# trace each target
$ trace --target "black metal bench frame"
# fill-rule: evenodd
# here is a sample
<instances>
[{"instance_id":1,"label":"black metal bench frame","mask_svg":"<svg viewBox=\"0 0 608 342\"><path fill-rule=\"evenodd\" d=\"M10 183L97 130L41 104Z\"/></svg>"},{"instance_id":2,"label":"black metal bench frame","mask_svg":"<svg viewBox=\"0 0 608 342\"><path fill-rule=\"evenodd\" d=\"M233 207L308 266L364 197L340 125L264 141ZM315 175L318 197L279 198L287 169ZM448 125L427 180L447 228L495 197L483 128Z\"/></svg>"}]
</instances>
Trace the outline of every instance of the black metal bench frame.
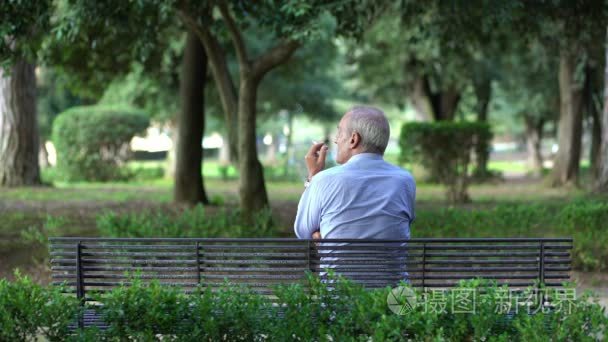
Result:
<instances>
[{"instance_id":1,"label":"black metal bench frame","mask_svg":"<svg viewBox=\"0 0 608 342\"><path fill-rule=\"evenodd\" d=\"M393 286L403 279L401 271L407 271L407 280L413 287L428 288L447 288L456 286L461 279L483 278L495 280L499 285L506 284L513 288L522 288L534 286L559 287L570 279L572 238L494 238L382 240L342 239L308 240L268 238L245 239L175 238L103 238L62 237L49 239L53 285L65 284L65 292L74 294L84 303L92 299L86 293L107 291L118 286L127 285L134 271L143 282L156 280L164 284L182 287L188 293L200 286L215 288L225 285L225 281L236 284L246 284L259 293L272 295L274 285L301 282L309 272L323 276L325 267L333 268L337 273L371 288ZM81 321L79 325L88 325Z\"/></svg>"}]
</instances>

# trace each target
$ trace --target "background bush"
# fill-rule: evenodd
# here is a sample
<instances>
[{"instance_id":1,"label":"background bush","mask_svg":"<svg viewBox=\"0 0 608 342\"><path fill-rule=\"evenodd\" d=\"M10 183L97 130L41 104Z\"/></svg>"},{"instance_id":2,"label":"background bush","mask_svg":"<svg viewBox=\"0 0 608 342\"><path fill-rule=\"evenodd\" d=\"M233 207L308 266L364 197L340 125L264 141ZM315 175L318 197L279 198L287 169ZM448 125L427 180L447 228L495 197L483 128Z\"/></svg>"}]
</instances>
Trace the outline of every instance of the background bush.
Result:
<instances>
[{"instance_id":1,"label":"background bush","mask_svg":"<svg viewBox=\"0 0 608 342\"><path fill-rule=\"evenodd\" d=\"M208 213L201 204L177 214L172 215L162 212L156 212L148 211L144 212L119 214L112 212L105 213L97 217L96 223L100 235L106 237L187 237L208 238L270 237L277 235L270 210L265 210L256 214L251 224L243 221L238 210L231 211L222 210L213 214Z\"/></svg>"},{"instance_id":2,"label":"background bush","mask_svg":"<svg viewBox=\"0 0 608 342\"><path fill-rule=\"evenodd\" d=\"M471 157L475 151L485 150L489 148L492 135L490 126L486 123L472 122L411 122L403 125L399 142L401 150L400 160L404 162L417 162L424 166L439 182L447 187L447 200L456 203L470 201L467 190L470 179L470 172Z\"/></svg>"},{"instance_id":3,"label":"background bush","mask_svg":"<svg viewBox=\"0 0 608 342\"><path fill-rule=\"evenodd\" d=\"M72 108L60 114L54 121L52 138L57 151L57 170L65 181L106 181L123 179L127 176L122 169L124 162L128 159L130 151L129 143L134 136L143 132L149 125L149 120L146 115L134 109L127 107L114 107L83 106Z\"/></svg>"},{"instance_id":4,"label":"background bush","mask_svg":"<svg viewBox=\"0 0 608 342\"><path fill-rule=\"evenodd\" d=\"M452 207L431 208L423 207L417 209L416 218L411 227L411 236L415 238L438 238L545 237L574 237L572 256L574 269L589 271L608 271L608 237L605 233L608 220L608 205L605 201L584 199L574 201L567 205L556 203L505 204L479 209ZM280 227L274 224L270 210L256 214L254 221L250 224L243 222L238 211L221 210L213 212L201 206L197 206L174 214L163 211L146 211L138 213L123 213L107 212L96 217L96 223L99 236L110 237L220 237L228 238L249 237L293 237L291 227ZM28 238L44 244L49 236L59 235L62 230L70 227L70 222L59 216L48 216L43 228L36 227L26 230L23 234L34 234L35 238Z\"/></svg>"},{"instance_id":5,"label":"background bush","mask_svg":"<svg viewBox=\"0 0 608 342\"><path fill-rule=\"evenodd\" d=\"M592 200L579 200L565 206L536 203L526 204L504 204L492 208L482 209L453 208L429 209L418 209L416 213L416 219L411 228L411 237L435 237L439 238L460 237L468 238L483 237L573 237L574 241L573 256L573 265L576 269L600 271L608 270L608 236L605 232L608 222L608 202Z\"/></svg>"}]
</instances>

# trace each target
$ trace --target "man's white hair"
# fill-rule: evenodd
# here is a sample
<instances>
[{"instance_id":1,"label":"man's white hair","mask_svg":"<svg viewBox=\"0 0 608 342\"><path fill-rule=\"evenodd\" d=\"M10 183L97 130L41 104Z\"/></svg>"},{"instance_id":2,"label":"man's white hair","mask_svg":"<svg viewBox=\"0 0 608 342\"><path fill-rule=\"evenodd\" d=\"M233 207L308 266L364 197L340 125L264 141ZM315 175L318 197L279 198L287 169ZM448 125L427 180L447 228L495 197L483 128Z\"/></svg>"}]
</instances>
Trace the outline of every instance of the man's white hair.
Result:
<instances>
[{"instance_id":1,"label":"man's white hair","mask_svg":"<svg viewBox=\"0 0 608 342\"><path fill-rule=\"evenodd\" d=\"M383 155L386 149L390 135L390 129L388 121L383 111L377 108L369 106L355 106L348 110L349 118L347 126L347 131L349 135L355 131L361 136L361 145L364 152L380 154Z\"/></svg>"}]
</instances>

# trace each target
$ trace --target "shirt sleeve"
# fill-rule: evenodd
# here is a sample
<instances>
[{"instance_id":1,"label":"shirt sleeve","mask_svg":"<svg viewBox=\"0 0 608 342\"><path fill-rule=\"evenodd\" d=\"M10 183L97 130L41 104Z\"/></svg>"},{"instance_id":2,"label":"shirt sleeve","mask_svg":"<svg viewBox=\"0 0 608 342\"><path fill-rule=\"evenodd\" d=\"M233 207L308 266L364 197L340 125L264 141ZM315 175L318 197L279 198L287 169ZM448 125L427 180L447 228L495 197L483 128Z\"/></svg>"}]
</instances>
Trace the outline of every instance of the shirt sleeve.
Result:
<instances>
[{"instance_id":1,"label":"shirt sleeve","mask_svg":"<svg viewBox=\"0 0 608 342\"><path fill-rule=\"evenodd\" d=\"M296 218L294 224L294 231L297 237L301 239L311 239L314 232L320 230L321 212L321 208L320 197L318 193L319 184L313 179L308 187L301 196L298 206Z\"/></svg>"}]
</instances>

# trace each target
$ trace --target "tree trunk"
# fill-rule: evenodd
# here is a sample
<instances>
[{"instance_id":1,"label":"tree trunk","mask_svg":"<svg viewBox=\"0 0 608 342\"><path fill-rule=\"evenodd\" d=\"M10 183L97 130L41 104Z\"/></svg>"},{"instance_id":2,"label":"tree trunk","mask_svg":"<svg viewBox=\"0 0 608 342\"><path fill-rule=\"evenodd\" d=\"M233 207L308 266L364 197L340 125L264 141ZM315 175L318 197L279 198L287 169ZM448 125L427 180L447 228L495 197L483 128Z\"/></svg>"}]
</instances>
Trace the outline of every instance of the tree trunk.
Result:
<instances>
[{"instance_id":1,"label":"tree trunk","mask_svg":"<svg viewBox=\"0 0 608 342\"><path fill-rule=\"evenodd\" d=\"M224 113L225 118L228 138L228 144L230 151L230 158L234 161L238 161L238 125L237 121L238 115L238 96L228 68L227 61L224 50L216 38L209 30L207 26L201 26L195 18L183 11L179 13L187 27L198 36L209 60L209 66L217 88ZM211 20L208 14L205 20Z\"/></svg>"},{"instance_id":2,"label":"tree trunk","mask_svg":"<svg viewBox=\"0 0 608 342\"><path fill-rule=\"evenodd\" d=\"M585 70L586 74L584 96L585 96L584 100L585 112L591 120L591 141L589 153L590 169L591 177L593 181L597 180L599 168L599 156L601 144L601 135L602 131L601 124L601 96L598 91L599 90L595 82L598 70L588 64Z\"/></svg>"},{"instance_id":3,"label":"tree trunk","mask_svg":"<svg viewBox=\"0 0 608 342\"><path fill-rule=\"evenodd\" d=\"M416 116L422 121L453 121L457 107L460 100L460 92L454 86L450 86L437 92L433 92L430 86L429 81L427 76L420 76L414 80L409 93L410 100L418 115Z\"/></svg>"},{"instance_id":4,"label":"tree trunk","mask_svg":"<svg viewBox=\"0 0 608 342\"><path fill-rule=\"evenodd\" d=\"M531 173L534 177L539 177L542 175L543 167L543 160L541 150L542 134L545 121L542 119L536 119L530 115L524 113L525 128L528 162Z\"/></svg>"},{"instance_id":5,"label":"tree trunk","mask_svg":"<svg viewBox=\"0 0 608 342\"><path fill-rule=\"evenodd\" d=\"M581 150L582 118L583 84L578 84L575 79L576 59L577 54L564 51L560 57L559 77L560 97L560 115L558 133L558 144L559 148L554 165L551 177L551 184L554 186L571 185L578 185L579 166Z\"/></svg>"},{"instance_id":6,"label":"tree trunk","mask_svg":"<svg viewBox=\"0 0 608 342\"><path fill-rule=\"evenodd\" d=\"M239 188L240 200L240 206L245 217L251 217L251 214L262 209L269 204L264 179L263 168L258 158L256 139L256 102L258 81L251 78L241 80L239 104L239 146L238 144L240 180Z\"/></svg>"},{"instance_id":7,"label":"tree trunk","mask_svg":"<svg viewBox=\"0 0 608 342\"><path fill-rule=\"evenodd\" d=\"M433 120L435 116L433 108L430 97L430 90L428 85L428 81L425 76L420 76L415 79L412 85L409 96L411 103L415 110L417 114L417 118L419 121L428 122Z\"/></svg>"},{"instance_id":8,"label":"tree trunk","mask_svg":"<svg viewBox=\"0 0 608 342\"><path fill-rule=\"evenodd\" d=\"M447 89L443 90L435 95L439 99L435 100L438 102L439 106L438 110L435 111L437 116L436 117L436 121L453 121L454 119L457 107L460 100L460 92L453 86L449 86Z\"/></svg>"},{"instance_id":9,"label":"tree trunk","mask_svg":"<svg viewBox=\"0 0 608 342\"><path fill-rule=\"evenodd\" d=\"M596 180L599 174L600 154L602 134L602 124L601 115L600 111L595 108L595 105L593 105L590 112L592 119L592 138L590 150L590 167L593 179Z\"/></svg>"},{"instance_id":10,"label":"tree trunk","mask_svg":"<svg viewBox=\"0 0 608 342\"><path fill-rule=\"evenodd\" d=\"M491 96L491 79L486 77L482 82L476 82L474 85L477 102L476 107L477 117L477 121L483 123L487 122L488 108ZM475 152L476 158L476 164L474 173L477 177L484 178L489 174L487 165L489 160L490 155L489 146L482 144L477 144L478 147Z\"/></svg>"},{"instance_id":11,"label":"tree trunk","mask_svg":"<svg viewBox=\"0 0 608 342\"><path fill-rule=\"evenodd\" d=\"M201 144L205 125L204 102L204 92L207 70L207 59L201 43L197 36L189 31L184 54L180 85L180 94L181 108L177 122L177 139L174 196L174 202L193 204L201 203L205 204L209 203L204 187L202 176L202 164L203 150Z\"/></svg>"},{"instance_id":12,"label":"tree trunk","mask_svg":"<svg viewBox=\"0 0 608 342\"><path fill-rule=\"evenodd\" d=\"M41 184L39 165L39 136L36 113L36 88L35 65L19 59L12 67L9 74L0 67L0 186L14 186L37 185Z\"/></svg>"},{"instance_id":13,"label":"tree trunk","mask_svg":"<svg viewBox=\"0 0 608 342\"><path fill-rule=\"evenodd\" d=\"M287 61L300 45L296 40L282 40L276 45L268 49L253 61L248 58L247 49L241 30L230 13L229 7L223 2L218 2L216 5L223 19L235 49L239 68L239 89L238 96L234 89L232 79L227 66L227 59L216 38L209 30L208 25L203 25L190 15L187 6L179 12L186 25L198 35L208 56L212 71L223 105L230 107L229 113L237 107L238 135L238 158L240 178L240 184L239 188L241 208L246 219L250 219L253 213L268 206L268 197L266 191L262 166L257 156L256 135L256 110L257 88L266 73Z\"/></svg>"},{"instance_id":14,"label":"tree trunk","mask_svg":"<svg viewBox=\"0 0 608 342\"><path fill-rule=\"evenodd\" d=\"M600 155L598 167L598 175L595 187L597 191L601 192L608 193L608 85L608 28L607 30L607 35L605 44L606 62L605 66L604 89L604 96L603 111L601 121L602 128L601 139Z\"/></svg>"}]
</instances>

